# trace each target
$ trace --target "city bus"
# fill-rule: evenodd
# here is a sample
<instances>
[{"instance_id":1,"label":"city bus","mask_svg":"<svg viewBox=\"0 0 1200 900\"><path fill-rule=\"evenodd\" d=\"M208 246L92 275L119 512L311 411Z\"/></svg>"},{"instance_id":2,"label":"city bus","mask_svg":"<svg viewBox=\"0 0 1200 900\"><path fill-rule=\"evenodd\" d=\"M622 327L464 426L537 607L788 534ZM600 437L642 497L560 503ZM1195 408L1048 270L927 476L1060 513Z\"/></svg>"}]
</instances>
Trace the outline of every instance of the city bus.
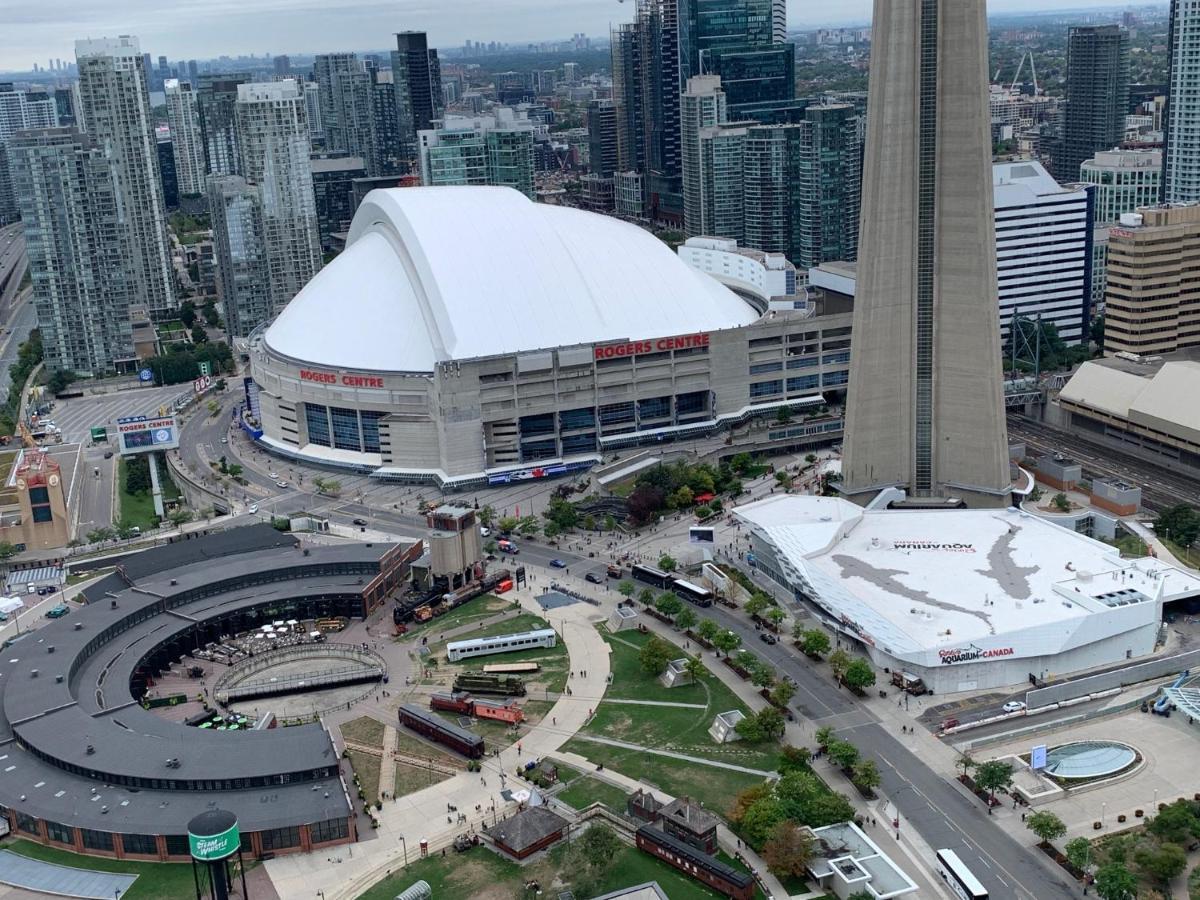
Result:
<instances>
[{"instance_id":1,"label":"city bus","mask_svg":"<svg viewBox=\"0 0 1200 900\"><path fill-rule=\"evenodd\" d=\"M938 849L936 853L936 866L938 874L944 879L955 895L963 900L988 900L989 894L975 876L965 865L952 849Z\"/></svg>"},{"instance_id":2,"label":"city bus","mask_svg":"<svg viewBox=\"0 0 1200 900\"><path fill-rule=\"evenodd\" d=\"M674 579L671 575L656 568L638 564L634 564L631 569L631 577L636 580L660 589L670 588Z\"/></svg>"}]
</instances>

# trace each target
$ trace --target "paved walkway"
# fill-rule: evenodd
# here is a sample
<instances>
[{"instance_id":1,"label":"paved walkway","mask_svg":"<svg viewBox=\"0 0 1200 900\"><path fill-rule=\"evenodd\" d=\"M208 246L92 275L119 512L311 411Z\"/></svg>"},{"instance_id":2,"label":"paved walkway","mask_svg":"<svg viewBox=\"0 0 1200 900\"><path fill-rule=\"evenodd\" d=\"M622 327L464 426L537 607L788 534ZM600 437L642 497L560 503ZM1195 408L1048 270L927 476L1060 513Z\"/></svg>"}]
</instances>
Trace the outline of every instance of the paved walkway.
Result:
<instances>
[{"instance_id":1,"label":"paved walkway","mask_svg":"<svg viewBox=\"0 0 1200 900\"><path fill-rule=\"evenodd\" d=\"M678 702L638 700L634 699L621 699L605 698L604 702L611 704L621 704L681 708L704 709L708 708L706 704L698 704Z\"/></svg>"},{"instance_id":2,"label":"paved walkway","mask_svg":"<svg viewBox=\"0 0 1200 900\"><path fill-rule=\"evenodd\" d=\"M697 764L761 776L765 778L773 778L777 776L776 772L760 770L729 763L712 760L708 758L685 755L673 750L659 750L624 741L587 734L578 734L574 736L581 740L627 749L637 750L647 754L662 756L683 760Z\"/></svg>"},{"instance_id":3,"label":"paved walkway","mask_svg":"<svg viewBox=\"0 0 1200 900\"><path fill-rule=\"evenodd\" d=\"M379 778L379 785L381 796L386 797L394 794L395 778L395 760L398 735L396 728L389 725L385 727Z\"/></svg>"}]
</instances>

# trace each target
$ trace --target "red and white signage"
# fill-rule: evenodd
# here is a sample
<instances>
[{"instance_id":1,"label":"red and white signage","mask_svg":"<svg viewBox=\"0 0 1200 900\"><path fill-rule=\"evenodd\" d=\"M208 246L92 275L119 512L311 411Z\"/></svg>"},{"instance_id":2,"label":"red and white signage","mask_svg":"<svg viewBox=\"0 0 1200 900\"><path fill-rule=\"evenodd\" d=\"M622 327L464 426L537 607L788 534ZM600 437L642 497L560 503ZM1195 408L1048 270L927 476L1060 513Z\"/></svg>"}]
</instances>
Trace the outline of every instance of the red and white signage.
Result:
<instances>
[{"instance_id":1,"label":"red and white signage","mask_svg":"<svg viewBox=\"0 0 1200 900\"><path fill-rule=\"evenodd\" d=\"M594 360L602 360L665 351L709 347L710 337L708 333L697 333L663 338L594 346Z\"/></svg>"},{"instance_id":2,"label":"red and white signage","mask_svg":"<svg viewBox=\"0 0 1200 900\"><path fill-rule=\"evenodd\" d=\"M301 369L298 374L301 380L324 384L335 384L348 387L379 388L384 388L384 378L377 376L369 376L330 372L308 369Z\"/></svg>"}]
</instances>

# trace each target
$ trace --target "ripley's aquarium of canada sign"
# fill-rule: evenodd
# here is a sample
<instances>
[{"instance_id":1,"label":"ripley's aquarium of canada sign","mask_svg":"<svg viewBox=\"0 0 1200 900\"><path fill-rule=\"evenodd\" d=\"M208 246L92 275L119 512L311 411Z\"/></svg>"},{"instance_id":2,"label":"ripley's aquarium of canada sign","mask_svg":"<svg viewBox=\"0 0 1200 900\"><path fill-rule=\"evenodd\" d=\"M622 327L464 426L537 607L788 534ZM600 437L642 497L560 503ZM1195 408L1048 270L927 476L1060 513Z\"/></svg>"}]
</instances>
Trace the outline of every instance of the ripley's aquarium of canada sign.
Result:
<instances>
[{"instance_id":1,"label":"ripley's aquarium of canada sign","mask_svg":"<svg viewBox=\"0 0 1200 900\"><path fill-rule=\"evenodd\" d=\"M218 861L228 857L238 850L240 842L239 826L236 822L227 830L217 835L199 836L188 833L191 856L199 862Z\"/></svg>"},{"instance_id":2,"label":"ripley's aquarium of canada sign","mask_svg":"<svg viewBox=\"0 0 1200 900\"><path fill-rule=\"evenodd\" d=\"M943 649L938 651L941 664L948 665L975 661L982 659L1012 656L1015 652L1013 647L1002 648L981 648L972 644L965 647L953 649Z\"/></svg>"}]
</instances>

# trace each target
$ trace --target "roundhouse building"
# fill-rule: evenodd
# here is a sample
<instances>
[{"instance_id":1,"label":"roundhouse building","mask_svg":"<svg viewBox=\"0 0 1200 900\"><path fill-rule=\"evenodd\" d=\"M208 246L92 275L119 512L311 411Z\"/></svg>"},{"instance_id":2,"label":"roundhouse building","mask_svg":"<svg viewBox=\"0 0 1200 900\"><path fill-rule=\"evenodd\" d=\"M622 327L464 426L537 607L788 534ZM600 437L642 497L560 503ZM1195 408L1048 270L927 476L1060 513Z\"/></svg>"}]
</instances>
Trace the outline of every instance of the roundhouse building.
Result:
<instances>
[{"instance_id":1,"label":"roundhouse building","mask_svg":"<svg viewBox=\"0 0 1200 900\"><path fill-rule=\"evenodd\" d=\"M681 261L664 243L632 224L575 209L534 203L514 190L492 186L373 190L355 215L345 251L302 290L269 327L252 337L245 426L264 444L280 454L404 481L431 481L452 489L551 474L594 465L604 450L703 435L788 407L820 405L824 393L844 390L848 376L850 314L814 315L812 310L768 312L756 298L742 297ZM823 426L835 438L841 421Z\"/></svg>"},{"instance_id":2,"label":"roundhouse building","mask_svg":"<svg viewBox=\"0 0 1200 900\"><path fill-rule=\"evenodd\" d=\"M244 733L203 730L159 717L139 703L151 678L207 643L275 619L363 615L396 589L421 545L369 544L308 548L275 542L265 531L251 527L142 554L90 591L88 605L8 644L0 664L0 815L18 835L85 853L149 859L188 858L187 822L214 803L238 816L245 851L256 855L307 850L356 840L354 814L331 738L320 723Z\"/></svg>"}]
</instances>

